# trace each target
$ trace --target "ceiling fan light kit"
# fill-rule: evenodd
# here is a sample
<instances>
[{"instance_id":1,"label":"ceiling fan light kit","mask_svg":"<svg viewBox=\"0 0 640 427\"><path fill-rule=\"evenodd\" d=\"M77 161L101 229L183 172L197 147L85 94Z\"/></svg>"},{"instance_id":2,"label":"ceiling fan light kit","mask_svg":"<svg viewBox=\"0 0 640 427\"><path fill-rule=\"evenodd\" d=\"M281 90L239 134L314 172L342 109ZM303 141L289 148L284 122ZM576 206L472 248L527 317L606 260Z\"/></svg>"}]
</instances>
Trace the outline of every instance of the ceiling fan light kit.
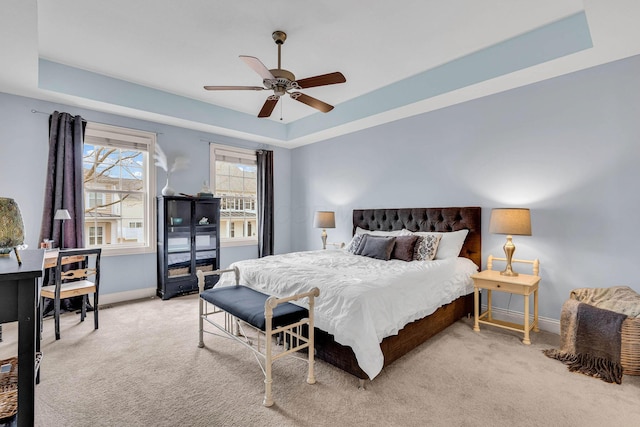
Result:
<instances>
[{"instance_id":1,"label":"ceiling fan light kit","mask_svg":"<svg viewBox=\"0 0 640 427\"><path fill-rule=\"evenodd\" d=\"M325 113L330 111L335 107L303 93L294 91L308 88L343 83L347 80L341 72L335 72L297 80L292 72L281 67L281 48L287 37L286 33L282 31L273 31L272 37L278 47L278 69L269 69L257 58L252 56L240 55L240 59L263 78L263 87L259 86L203 86L207 90L272 90L273 94L268 97L260 111L257 117L264 118L270 116L281 96L288 94L293 99Z\"/></svg>"}]
</instances>

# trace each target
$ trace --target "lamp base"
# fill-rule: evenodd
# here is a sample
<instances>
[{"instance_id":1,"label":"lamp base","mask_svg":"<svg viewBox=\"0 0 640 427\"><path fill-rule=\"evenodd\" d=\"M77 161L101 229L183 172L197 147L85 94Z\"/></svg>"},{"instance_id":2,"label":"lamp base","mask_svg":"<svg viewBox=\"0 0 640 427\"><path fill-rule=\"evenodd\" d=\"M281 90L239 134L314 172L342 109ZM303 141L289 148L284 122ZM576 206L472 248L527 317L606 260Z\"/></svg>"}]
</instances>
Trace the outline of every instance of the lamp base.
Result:
<instances>
[{"instance_id":1,"label":"lamp base","mask_svg":"<svg viewBox=\"0 0 640 427\"><path fill-rule=\"evenodd\" d=\"M500 272L500 274L504 276L514 277L519 275L518 273L513 271L510 269L506 269Z\"/></svg>"},{"instance_id":2,"label":"lamp base","mask_svg":"<svg viewBox=\"0 0 640 427\"><path fill-rule=\"evenodd\" d=\"M518 273L512 270L512 258L515 251L515 246L512 241L512 236L507 234L507 240L503 248L506 258L506 265L505 269L500 274L504 276L513 277L518 276Z\"/></svg>"}]
</instances>

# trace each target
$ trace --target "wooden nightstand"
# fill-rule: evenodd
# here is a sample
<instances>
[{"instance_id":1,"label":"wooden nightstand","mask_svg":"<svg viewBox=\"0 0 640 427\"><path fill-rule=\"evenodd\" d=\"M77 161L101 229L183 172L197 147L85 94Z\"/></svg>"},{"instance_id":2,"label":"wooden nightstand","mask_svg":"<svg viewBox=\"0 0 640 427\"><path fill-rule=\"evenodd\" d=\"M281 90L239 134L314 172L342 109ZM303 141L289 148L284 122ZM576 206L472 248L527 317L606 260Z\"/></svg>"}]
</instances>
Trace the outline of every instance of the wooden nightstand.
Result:
<instances>
[{"instance_id":1,"label":"wooden nightstand","mask_svg":"<svg viewBox=\"0 0 640 427\"><path fill-rule=\"evenodd\" d=\"M512 262L523 262L533 264L535 275L520 274L516 276L502 276L499 271L491 270L493 260L504 260L489 256L488 269L470 276L474 281L474 331L480 331L479 323L492 325L524 334L523 344L530 345L530 331L538 332L538 290L540 279L538 275L538 260L531 261L525 260L513 260ZM492 291L505 292L524 296L524 324L519 324L493 319L492 314ZM484 313L480 313L479 296L480 289L487 289L487 309ZM533 312L533 323L530 318L529 297L532 293L534 297Z\"/></svg>"}]
</instances>

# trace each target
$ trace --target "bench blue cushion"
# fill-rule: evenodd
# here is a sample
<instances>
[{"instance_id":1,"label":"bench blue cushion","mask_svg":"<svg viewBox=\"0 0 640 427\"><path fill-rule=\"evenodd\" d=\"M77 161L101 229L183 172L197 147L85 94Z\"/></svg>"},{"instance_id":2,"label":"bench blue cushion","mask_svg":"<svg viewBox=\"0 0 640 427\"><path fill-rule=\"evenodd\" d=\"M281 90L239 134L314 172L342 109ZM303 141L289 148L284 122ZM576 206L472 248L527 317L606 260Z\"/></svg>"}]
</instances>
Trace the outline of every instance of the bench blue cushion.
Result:
<instances>
[{"instance_id":1,"label":"bench blue cushion","mask_svg":"<svg viewBox=\"0 0 640 427\"><path fill-rule=\"evenodd\" d=\"M265 303L269 296L245 286L239 285L238 286L216 287L205 291L200 294L200 297L223 310L265 332L266 322L264 314ZM294 323L308 316L308 310L304 308L291 303L285 303L277 306L273 311L272 327L277 327Z\"/></svg>"}]
</instances>

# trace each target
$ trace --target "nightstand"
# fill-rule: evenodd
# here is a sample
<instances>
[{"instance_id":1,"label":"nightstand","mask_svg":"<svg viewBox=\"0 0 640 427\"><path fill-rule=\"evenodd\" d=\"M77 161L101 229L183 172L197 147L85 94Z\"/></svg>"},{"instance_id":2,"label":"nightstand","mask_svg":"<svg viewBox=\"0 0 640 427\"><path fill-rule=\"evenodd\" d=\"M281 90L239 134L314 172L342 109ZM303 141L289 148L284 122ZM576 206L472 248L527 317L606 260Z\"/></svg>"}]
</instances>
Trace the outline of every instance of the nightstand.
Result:
<instances>
[{"instance_id":1,"label":"nightstand","mask_svg":"<svg viewBox=\"0 0 640 427\"><path fill-rule=\"evenodd\" d=\"M520 274L516 276L502 276L499 271L491 270L493 260L504 260L489 256L488 269L470 276L474 281L474 331L480 331L479 324L487 324L522 333L524 333L523 344L530 345L530 331L538 332L538 291L540 279L538 275L539 260L530 261L526 260L513 260L512 263L521 262L533 264L535 275ZM520 295L524 296L524 324L519 324L498 320L492 317L492 291L497 291ZM484 313L480 313L479 298L479 293L481 289L487 290L487 309ZM529 297L533 294L533 321L531 323Z\"/></svg>"}]
</instances>

